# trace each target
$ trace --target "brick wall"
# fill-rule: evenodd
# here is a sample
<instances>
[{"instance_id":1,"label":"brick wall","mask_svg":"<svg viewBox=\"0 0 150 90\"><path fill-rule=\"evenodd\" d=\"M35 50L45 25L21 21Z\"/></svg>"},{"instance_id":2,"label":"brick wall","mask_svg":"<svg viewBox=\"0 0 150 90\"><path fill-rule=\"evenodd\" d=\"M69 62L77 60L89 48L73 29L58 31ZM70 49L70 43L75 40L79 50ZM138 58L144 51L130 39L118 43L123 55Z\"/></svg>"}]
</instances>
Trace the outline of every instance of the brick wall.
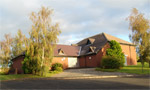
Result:
<instances>
[{"instance_id":1,"label":"brick wall","mask_svg":"<svg viewBox=\"0 0 150 90\"><path fill-rule=\"evenodd\" d=\"M23 73L22 66L22 61L24 60L24 56L19 56L13 60L13 64L12 65L13 69L17 69L18 74L19 74Z\"/></svg>"},{"instance_id":2,"label":"brick wall","mask_svg":"<svg viewBox=\"0 0 150 90\"><path fill-rule=\"evenodd\" d=\"M133 46L126 45L120 44L121 47L124 54L126 55L127 59L127 65L137 65L136 54L136 48Z\"/></svg>"},{"instance_id":3,"label":"brick wall","mask_svg":"<svg viewBox=\"0 0 150 90\"><path fill-rule=\"evenodd\" d=\"M79 63L80 67L96 67L100 66L100 61L101 63L102 56L106 54L106 49L110 47L108 43L95 55L91 55L79 57Z\"/></svg>"},{"instance_id":4,"label":"brick wall","mask_svg":"<svg viewBox=\"0 0 150 90\"><path fill-rule=\"evenodd\" d=\"M102 49L97 53L96 57L98 65L96 66L100 66L101 64L102 57L106 55L106 52L107 48L111 48L110 47L109 43L106 43Z\"/></svg>"},{"instance_id":5,"label":"brick wall","mask_svg":"<svg viewBox=\"0 0 150 90\"><path fill-rule=\"evenodd\" d=\"M80 67L96 67L100 66L101 60L102 60L102 56L105 56L106 54L106 49L109 48L110 48L110 46L108 42L96 55L91 55L79 57L79 63ZM136 54L136 50L134 46L124 45L120 44L121 47L124 54L127 55L127 65L137 65Z\"/></svg>"},{"instance_id":6,"label":"brick wall","mask_svg":"<svg viewBox=\"0 0 150 90\"><path fill-rule=\"evenodd\" d=\"M80 57L79 58L79 66L82 68L86 66L85 63L86 63L85 60L86 57L84 56Z\"/></svg>"},{"instance_id":7,"label":"brick wall","mask_svg":"<svg viewBox=\"0 0 150 90\"><path fill-rule=\"evenodd\" d=\"M92 55L84 56L79 57L79 63L80 67L96 67L100 66L100 63L103 55L104 57L106 54L106 49L110 47L108 42L96 55ZM136 50L134 46L125 45L121 44L121 47L124 54L127 55L127 65L135 65L137 64L136 55ZM15 69L16 67L18 71L18 73L23 73L22 66L22 61L24 60L24 56L20 56L14 59L16 60L13 61L13 65L11 66ZM69 68L68 67L68 57L54 57L52 63L52 64L57 63L61 63L63 65L63 69Z\"/></svg>"},{"instance_id":8,"label":"brick wall","mask_svg":"<svg viewBox=\"0 0 150 90\"><path fill-rule=\"evenodd\" d=\"M86 67L93 67L97 66L96 59L96 55L90 55L85 57L87 58L85 59L86 61Z\"/></svg>"},{"instance_id":9,"label":"brick wall","mask_svg":"<svg viewBox=\"0 0 150 90\"><path fill-rule=\"evenodd\" d=\"M13 64L12 65L13 69L17 69L18 73L19 74L23 73L22 66L22 61L24 60L24 56L20 56L16 57L13 61ZM63 65L63 69L69 68L68 67L68 58L66 57L54 57L52 63L52 64L57 63L61 63Z\"/></svg>"},{"instance_id":10,"label":"brick wall","mask_svg":"<svg viewBox=\"0 0 150 90\"><path fill-rule=\"evenodd\" d=\"M54 57L52 61L52 64L57 63L61 63L63 65L63 69L69 68L68 67L68 57Z\"/></svg>"}]
</instances>

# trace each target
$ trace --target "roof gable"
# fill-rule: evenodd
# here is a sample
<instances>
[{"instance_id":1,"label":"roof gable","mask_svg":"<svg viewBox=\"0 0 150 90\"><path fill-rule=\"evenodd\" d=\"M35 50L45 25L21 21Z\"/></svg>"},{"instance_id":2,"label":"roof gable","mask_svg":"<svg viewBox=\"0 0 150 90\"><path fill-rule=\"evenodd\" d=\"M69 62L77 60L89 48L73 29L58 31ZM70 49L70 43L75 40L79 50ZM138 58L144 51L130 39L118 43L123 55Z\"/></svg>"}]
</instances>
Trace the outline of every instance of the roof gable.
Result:
<instances>
[{"instance_id":1,"label":"roof gable","mask_svg":"<svg viewBox=\"0 0 150 90\"><path fill-rule=\"evenodd\" d=\"M83 55L97 53L107 42L107 40L102 33L100 34L98 34L94 36L87 38L83 40L78 43L77 44L82 47L81 50L80 55L82 56ZM87 45L87 41L89 41L93 43L88 45Z\"/></svg>"},{"instance_id":2,"label":"roof gable","mask_svg":"<svg viewBox=\"0 0 150 90\"><path fill-rule=\"evenodd\" d=\"M94 36L87 38L84 39L77 43L78 46L83 46L87 45L87 42L88 40L93 44L101 43L107 41L105 37L104 37L102 33L100 34L98 34Z\"/></svg>"}]
</instances>

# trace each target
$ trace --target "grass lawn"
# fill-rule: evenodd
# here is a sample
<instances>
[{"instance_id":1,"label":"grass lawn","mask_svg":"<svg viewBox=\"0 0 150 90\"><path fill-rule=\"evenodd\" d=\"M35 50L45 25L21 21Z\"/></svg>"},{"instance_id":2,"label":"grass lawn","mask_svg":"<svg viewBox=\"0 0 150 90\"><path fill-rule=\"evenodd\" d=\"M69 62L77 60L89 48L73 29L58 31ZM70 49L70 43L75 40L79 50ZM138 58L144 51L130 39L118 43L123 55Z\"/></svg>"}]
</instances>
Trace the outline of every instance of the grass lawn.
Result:
<instances>
[{"instance_id":1,"label":"grass lawn","mask_svg":"<svg viewBox=\"0 0 150 90\"><path fill-rule=\"evenodd\" d=\"M145 63L143 70L143 73L142 70L142 66L140 62L139 61L137 65L127 66L125 66L121 69L106 69L96 68L96 71L111 72L120 72L124 73L137 74L141 74L146 75L150 74L150 69L148 63Z\"/></svg>"},{"instance_id":2,"label":"grass lawn","mask_svg":"<svg viewBox=\"0 0 150 90\"><path fill-rule=\"evenodd\" d=\"M55 71L48 71L50 72L45 75L47 76L41 76L29 74L18 74L14 75L16 74L8 75L4 75L0 74L0 80L12 80L16 79L29 78L37 78L50 77L55 74L59 73L61 72Z\"/></svg>"}]
</instances>

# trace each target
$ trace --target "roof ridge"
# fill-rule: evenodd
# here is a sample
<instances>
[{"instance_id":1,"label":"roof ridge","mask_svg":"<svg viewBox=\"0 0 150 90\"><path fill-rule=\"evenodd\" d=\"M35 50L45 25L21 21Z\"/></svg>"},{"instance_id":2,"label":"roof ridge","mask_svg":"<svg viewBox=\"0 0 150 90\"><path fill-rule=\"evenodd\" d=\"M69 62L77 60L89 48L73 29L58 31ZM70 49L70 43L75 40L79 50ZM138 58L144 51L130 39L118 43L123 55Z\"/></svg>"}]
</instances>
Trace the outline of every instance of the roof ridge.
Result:
<instances>
[{"instance_id":1,"label":"roof ridge","mask_svg":"<svg viewBox=\"0 0 150 90\"><path fill-rule=\"evenodd\" d=\"M70 46L75 47L79 47L81 46L76 46L70 45L60 44L56 44L57 47L57 45L66 46Z\"/></svg>"},{"instance_id":2,"label":"roof ridge","mask_svg":"<svg viewBox=\"0 0 150 90\"><path fill-rule=\"evenodd\" d=\"M93 39L93 37L99 35L103 33L99 33L99 34L94 35L86 38L80 41L81 42L82 41L90 38ZM78 43L79 43L79 42L78 41Z\"/></svg>"},{"instance_id":3,"label":"roof ridge","mask_svg":"<svg viewBox=\"0 0 150 90\"><path fill-rule=\"evenodd\" d=\"M108 41L110 41L107 36L107 35L115 38L121 40L130 44L134 44L132 43L127 41L117 37L106 33L103 33L103 34L107 40ZM119 43L121 43L120 41ZM122 41L122 43L123 43L123 42Z\"/></svg>"},{"instance_id":4,"label":"roof ridge","mask_svg":"<svg viewBox=\"0 0 150 90\"><path fill-rule=\"evenodd\" d=\"M103 35L107 41L109 41L105 34L107 33L102 32Z\"/></svg>"},{"instance_id":5,"label":"roof ridge","mask_svg":"<svg viewBox=\"0 0 150 90\"><path fill-rule=\"evenodd\" d=\"M103 32L98 34L88 37L89 38L91 38L98 35L102 34ZM87 39L88 38L86 38L86 39Z\"/></svg>"}]
</instances>

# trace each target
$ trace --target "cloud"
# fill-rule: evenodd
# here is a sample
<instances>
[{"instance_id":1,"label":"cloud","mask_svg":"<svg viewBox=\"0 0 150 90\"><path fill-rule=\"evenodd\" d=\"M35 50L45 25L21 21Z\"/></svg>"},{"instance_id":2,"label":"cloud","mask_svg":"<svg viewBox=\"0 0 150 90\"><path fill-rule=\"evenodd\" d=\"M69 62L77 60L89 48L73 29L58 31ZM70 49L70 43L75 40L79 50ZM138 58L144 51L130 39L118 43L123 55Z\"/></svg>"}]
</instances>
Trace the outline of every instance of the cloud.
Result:
<instances>
[{"instance_id":1,"label":"cloud","mask_svg":"<svg viewBox=\"0 0 150 90\"><path fill-rule=\"evenodd\" d=\"M68 44L75 43L79 41L84 38L103 32L110 34L129 41L128 36L130 32L128 29L128 23L125 19L130 13L132 8L134 7L145 14L146 17L149 17L148 10L149 10L148 6L149 0L79 0L81 1L73 0L0 0L0 26L0 31L1 35L0 36L0 40L4 39L3 38L3 35L7 33L12 33L13 37L16 34L18 29L21 29L26 36L28 36L28 33L31 28L31 22L29 19L30 14L32 11L37 12L40 8L41 6L45 6L54 9L54 14L52 18L53 18L54 22L59 22L62 33L59 37L60 41L59 43L64 44Z\"/></svg>"},{"instance_id":2,"label":"cloud","mask_svg":"<svg viewBox=\"0 0 150 90\"><path fill-rule=\"evenodd\" d=\"M113 8L121 9L125 10L126 9L130 9L135 7L139 7L139 8L144 6L145 4L149 3L149 0L131 0L133 1L129 0L100 0L100 2L102 2L106 7Z\"/></svg>"},{"instance_id":3,"label":"cloud","mask_svg":"<svg viewBox=\"0 0 150 90\"><path fill-rule=\"evenodd\" d=\"M27 36L29 29L29 27L31 23L29 19L29 15L31 12L31 11L36 9L37 8L36 5L37 5L36 0L32 0L32 2L29 2L29 0L25 1L27 0L1 0L0 3L0 11L1 15L0 13L1 21L0 23L1 27L0 25L1 36L0 38L3 39L4 34L9 33L11 33L13 37L16 34L18 29L21 29L23 33L25 33Z\"/></svg>"}]
</instances>

